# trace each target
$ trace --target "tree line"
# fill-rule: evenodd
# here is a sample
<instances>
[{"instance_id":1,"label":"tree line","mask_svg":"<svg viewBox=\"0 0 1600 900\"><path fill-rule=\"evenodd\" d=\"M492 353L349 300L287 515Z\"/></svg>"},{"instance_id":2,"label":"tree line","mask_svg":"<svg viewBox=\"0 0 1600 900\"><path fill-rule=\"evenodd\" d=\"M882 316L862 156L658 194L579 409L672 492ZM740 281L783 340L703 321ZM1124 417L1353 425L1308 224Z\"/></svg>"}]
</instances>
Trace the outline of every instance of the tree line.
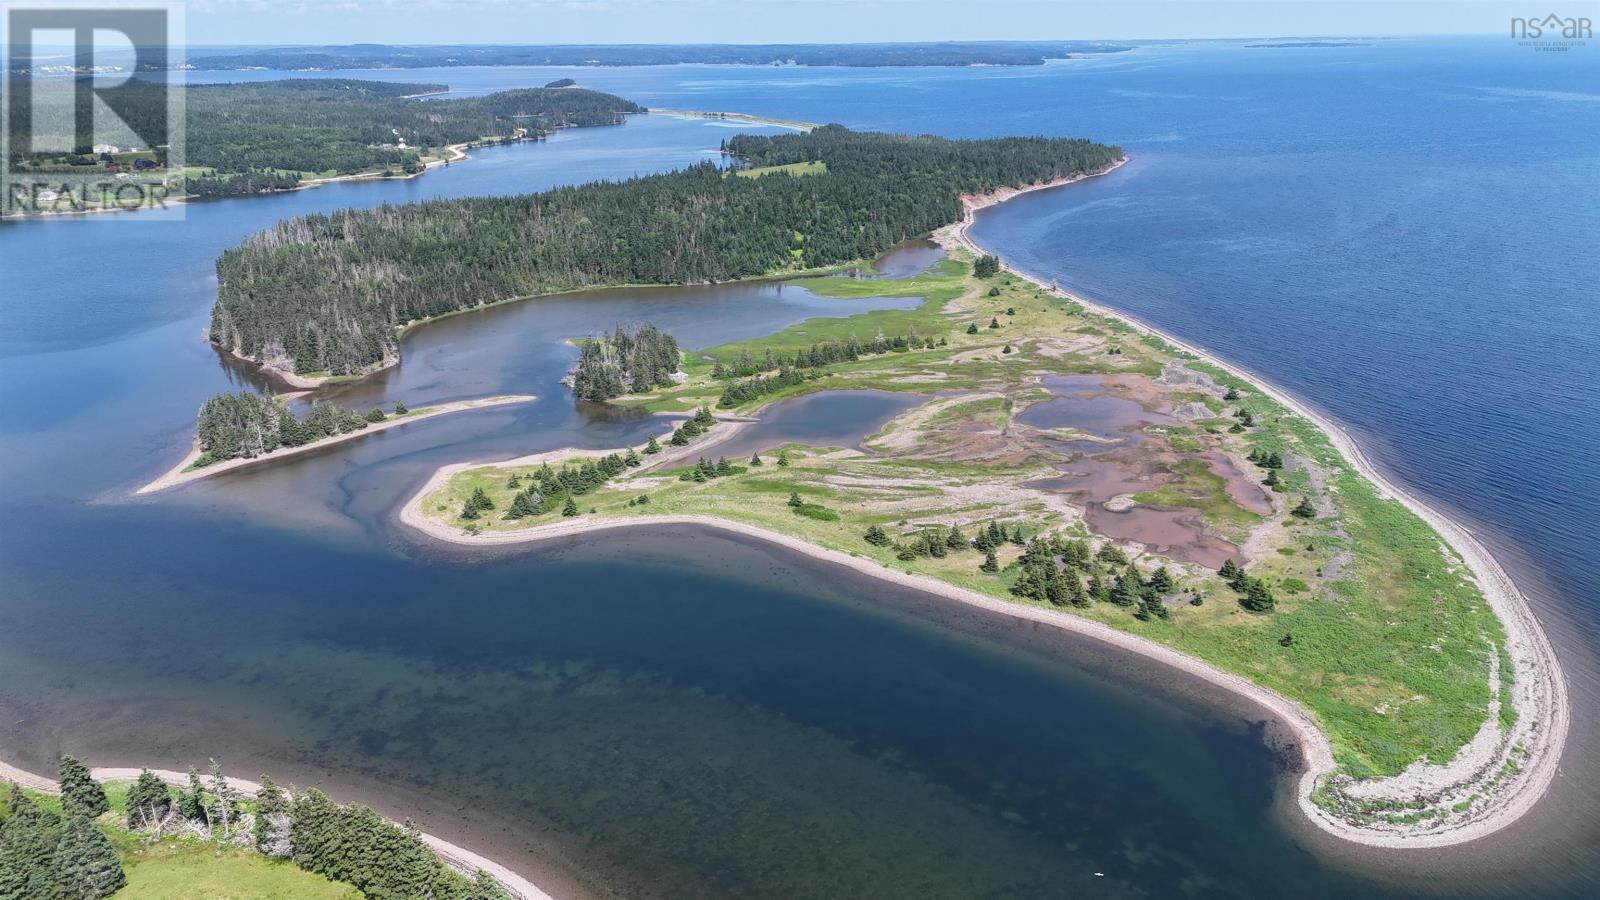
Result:
<instances>
[{"instance_id":1,"label":"tree line","mask_svg":"<svg viewBox=\"0 0 1600 900\"><path fill-rule=\"evenodd\" d=\"M825 162L826 172L799 177L733 178L711 162L670 173L569 187L520 196L455 199L312 215L282 222L225 253L216 265L220 284L210 329L211 340L246 357L288 357L297 372L359 373L397 352L396 328L402 324L495 301L604 285L718 282L875 257L896 244L960 218L961 195L1103 169L1122 155L1120 149L1083 140L1032 138L963 140L856 132L828 125L810 132L772 137L741 135L726 141L727 152L755 166L811 161Z\"/></svg>"},{"instance_id":2,"label":"tree line","mask_svg":"<svg viewBox=\"0 0 1600 900\"><path fill-rule=\"evenodd\" d=\"M365 806L335 803L315 789L291 794L264 777L254 798L240 795L214 762L206 779L191 768L186 785L175 792L162 778L145 769L128 790L125 815L115 825L150 840L178 836L254 851L270 858L291 860L299 867L351 885L373 900L509 900L505 891L485 872L470 878L449 867L423 841L413 824L395 825ZM127 884L118 851L102 825L112 808L103 786L72 756L63 756L60 767L61 816L12 784L0 815L0 900L92 900L110 895Z\"/></svg>"},{"instance_id":3,"label":"tree line","mask_svg":"<svg viewBox=\"0 0 1600 900\"><path fill-rule=\"evenodd\" d=\"M385 421L389 415L376 407L362 415L321 399L313 401L307 416L301 419L285 404L273 398L252 392L220 393L205 401L197 415L197 437L202 454L195 464L201 466L232 458L253 458L281 448L304 445L327 437L362 430L370 424ZM396 403L394 415L406 415L410 411L401 403Z\"/></svg>"},{"instance_id":4,"label":"tree line","mask_svg":"<svg viewBox=\"0 0 1600 900\"><path fill-rule=\"evenodd\" d=\"M421 171L423 152L493 136L539 138L560 127L620 124L625 114L643 112L643 107L613 95L578 89L521 89L474 97L428 100L416 96L448 91L442 84L373 82L349 79L290 79L278 81L183 86L186 117L184 165L214 169L214 173L186 178L186 191L204 197L294 188L303 173L352 173L381 168L407 173ZM139 133L165 133L166 86L135 79L117 88L125 107L118 113ZM29 129L70 130L70 121L55 123L59 116L40 116L41 123L32 126L31 91L17 91L13 114L13 159L41 163L48 154L33 153ZM49 87L66 91L72 82L63 80ZM161 148L152 148L165 165Z\"/></svg>"}]
</instances>

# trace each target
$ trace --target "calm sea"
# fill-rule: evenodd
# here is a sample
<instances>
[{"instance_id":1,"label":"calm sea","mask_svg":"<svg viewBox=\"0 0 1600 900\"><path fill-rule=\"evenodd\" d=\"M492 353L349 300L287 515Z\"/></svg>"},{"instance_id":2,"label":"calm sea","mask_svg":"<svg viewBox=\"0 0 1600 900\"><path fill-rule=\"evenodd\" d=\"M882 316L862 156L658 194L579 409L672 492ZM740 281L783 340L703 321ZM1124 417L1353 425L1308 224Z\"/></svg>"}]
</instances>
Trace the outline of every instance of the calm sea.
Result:
<instances>
[{"instance_id":1,"label":"calm sea","mask_svg":"<svg viewBox=\"0 0 1600 900\"><path fill-rule=\"evenodd\" d=\"M1585 527L1600 514L1599 393L1600 285L1600 48L1547 54L1484 37L1292 50L1180 43L1029 69L881 70L680 67L577 71L580 82L656 106L719 109L961 137L1020 133L1085 136L1123 144L1136 161L1109 178L1021 199L983 216L976 237L1017 265L1143 317L1261 373L1344 422L1397 478L1471 522L1535 600L1572 680L1576 727L1558 791L1522 828L1462 850L1369 856L1303 833L1278 807L1278 764L1247 716L1170 679L1000 623L975 621L771 551L704 534L667 533L478 555L427 548L392 525L392 511L437 464L564 446L641 441L648 423L574 408L556 381L571 358L563 339L637 317L662 321L693 346L858 308L789 288L686 289L535 301L419 331L400 369L345 396L419 403L512 389L541 395L537 404L418 423L310 459L131 503L126 492L181 457L200 400L251 379L202 344L218 252L279 218L315 210L543 187L680 166L711 155L730 126L657 117L498 150L409 182L345 184L280 196L192 205L178 225L111 216L0 227L0 740L6 759L42 769L63 749L102 762L201 765L210 757L364 800L491 850L567 889L632 896L819 897L1589 895L1600 889L1600 800L1592 783L1600 565ZM573 72L553 69L452 69L343 75L446 82L464 93L538 84Z\"/></svg>"}]
</instances>

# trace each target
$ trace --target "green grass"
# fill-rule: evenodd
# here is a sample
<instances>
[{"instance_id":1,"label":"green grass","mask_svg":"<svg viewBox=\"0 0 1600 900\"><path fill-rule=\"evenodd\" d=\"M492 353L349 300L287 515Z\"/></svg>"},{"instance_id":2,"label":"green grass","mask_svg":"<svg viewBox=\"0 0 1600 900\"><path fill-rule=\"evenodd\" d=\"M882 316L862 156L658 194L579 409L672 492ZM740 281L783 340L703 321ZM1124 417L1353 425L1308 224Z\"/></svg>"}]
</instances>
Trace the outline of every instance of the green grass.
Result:
<instances>
[{"instance_id":1,"label":"green grass","mask_svg":"<svg viewBox=\"0 0 1600 900\"><path fill-rule=\"evenodd\" d=\"M149 845L138 843L123 856L127 885L115 895L120 900L280 900L359 900L363 894L351 885L334 883L321 875L302 870L291 862L270 860L249 850L220 847L194 839L172 839Z\"/></svg>"},{"instance_id":2,"label":"green grass","mask_svg":"<svg viewBox=\"0 0 1600 900\"><path fill-rule=\"evenodd\" d=\"M1145 440L1170 449L1158 462L1167 483L1135 496L1135 502L1197 509L1213 533L1239 543L1267 525L1261 559L1251 566L1277 593L1278 609L1263 616L1239 608L1236 594L1209 571L1180 564L1181 582L1207 592L1207 603L1175 609L1172 620L1141 622L1127 609L1101 603L1075 613L1183 650L1300 701L1323 722L1343 771L1357 777L1398 772L1420 757L1445 762L1473 736L1489 712L1489 660L1503 653L1504 633L1480 593L1431 527L1393 500L1383 500L1310 422L1291 413L1245 382L1188 357L1161 340L1129 339L1130 327L1006 276L979 282L962 259L951 259L916 277L891 281L813 276L797 283L834 297L918 296L925 300L914 308L808 320L769 336L689 353L686 384L630 400L651 409L686 409L720 396L722 384L709 378L712 362L808 348L813 342L915 333L948 340L945 348L878 355L830 367L818 378L738 409L745 414L782 397L811 391L866 387L921 391L978 389L1001 396L974 399L929 416L896 420L871 440L877 450L910 433L924 450L958 446L980 431L1004 431L1015 411L1038 399L1040 373L1138 373L1151 377L1176 360L1242 391L1240 401L1223 403L1197 391L1172 391L1168 402L1201 402L1219 417L1145 432ZM942 559L897 560L894 548L873 547L861 535L875 523L899 540L935 522L999 520L1086 535L1083 521L1025 498L985 500L964 487L1013 485L1056 473L1043 458L1014 453L1000 460L889 453L850 457L792 445L790 468L768 467L701 483L677 481L673 473L643 472L664 482L643 486L627 475L579 500L605 517L676 513L710 515L757 526L1006 599L1015 572L979 573L980 554L957 551ZM1284 471L1283 510L1265 518L1234 503L1206 456L1224 450L1241 459L1252 447L1309 460L1324 471L1334 515L1306 522L1287 515L1286 508L1316 490L1307 470ZM483 485L502 512L510 500L505 470L467 470L426 501L424 512L450 522L473 487ZM481 527L505 531L560 518L553 514L513 524L488 516ZM1258 426L1238 436L1228 431L1238 407L1250 410ZM1346 549L1355 557L1337 581L1323 576L1324 569ZM1009 545L999 552L1002 567L1011 565L1020 549ZM791 491L806 501L798 510L785 503ZM640 493L649 493L650 505L627 506ZM1006 342L1018 352L999 354Z\"/></svg>"},{"instance_id":3,"label":"green grass","mask_svg":"<svg viewBox=\"0 0 1600 900\"><path fill-rule=\"evenodd\" d=\"M734 174L739 177L748 178L757 178L773 174L782 174L794 176L802 176L820 174L824 174L828 171L825 162L819 160L737 170Z\"/></svg>"}]
</instances>

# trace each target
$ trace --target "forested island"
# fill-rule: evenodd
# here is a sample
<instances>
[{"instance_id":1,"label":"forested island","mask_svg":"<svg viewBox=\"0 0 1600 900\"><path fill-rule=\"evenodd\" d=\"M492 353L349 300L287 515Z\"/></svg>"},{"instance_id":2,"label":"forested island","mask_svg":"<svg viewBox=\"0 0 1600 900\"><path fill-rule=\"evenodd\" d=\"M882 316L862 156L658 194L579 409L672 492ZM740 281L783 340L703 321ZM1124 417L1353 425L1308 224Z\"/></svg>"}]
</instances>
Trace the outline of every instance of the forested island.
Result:
<instances>
[{"instance_id":1,"label":"forested island","mask_svg":"<svg viewBox=\"0 0 1600 900\"><path fill-rule=\"evenodd\" d=\"M636 104L612 95L565 86L505 91L478 97L428 100L424 97L449 91L444 84L375 82L345 79L289 79L280 81L194 85L184 88L186 109L185 170L167 173L168 158L163 148L124 148L96 153L86 146L69 153L32 153L26 128L11 135L19 172L40 177L145 174L176 180L183 195L204 197L289 189L308 179L360 173L414 174L450 146L486 141L538 139L559 128L621 124L625 115L644 111ZM157 134L167 101L165 85L135 80L119 88L129 124ZM31 90L16 91L14 121L31 122ZM58 89L70 89L70 82L51 82Z\"/></svg>"},{"instance_id":2,"label":"forested island","mask_svg":"<svg viewBox=\"0 0 1600 900\"><path fill-rule=\"evenodd\" d=\"M479 45L400 46L377 44L282 47L243 51L191 48L186 64L201 70L251 69L312 70L478 66L639 66L688 64L868 67L908 66L1041 65L1047 60L1131 50L1133 45L1118 42L1059 41L976 41L905 43L807 44L518 45L485 46Z\"/></svg>"},{"instance_id":3,"label":"forested island","mask_svg":"<svg viewBox=\"0 0 1600 900\"><path fill-rule=\"evenodd\" d=\"M398 359L398 327L435 316L504 300L605 285L715 282L817 269L873 257L900 242L960 219L963 195L1050 182L1107 169L1123 156L1120 148L1078 139L1016 138L972 140L857 132L833 124L802 134L732 137L723 147L749 177L738 177L709 162L671 173L507 197L456 199L309 216L279 223L224 254L217 265L220 286L208 335L223 349L293 373L360 374Z\"/></svg>"}]
</instances>

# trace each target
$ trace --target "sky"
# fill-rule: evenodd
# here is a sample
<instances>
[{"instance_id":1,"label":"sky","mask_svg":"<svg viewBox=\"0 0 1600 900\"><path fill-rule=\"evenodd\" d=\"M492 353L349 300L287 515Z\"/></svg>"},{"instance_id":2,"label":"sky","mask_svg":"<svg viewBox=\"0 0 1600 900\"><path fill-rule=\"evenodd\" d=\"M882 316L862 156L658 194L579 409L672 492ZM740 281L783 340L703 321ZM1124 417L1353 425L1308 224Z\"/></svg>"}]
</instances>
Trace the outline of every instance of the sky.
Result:
<instances>
[{"instance_id":1,"label":"sky","mask_svg":"<svg viewBox=\"0 0 1600 900\"><path fill-rule=\"evenodd\" d=\"M871 41L1224 38L1228 37L1359 36L1505 33L1510 16L1559 15L1600 17L1597 0L1124 0L601 0L187 0L186 25L190 45L228 44L459 43L536 44L609 43L834 43Z\"/></svg>"}]
</instances>

